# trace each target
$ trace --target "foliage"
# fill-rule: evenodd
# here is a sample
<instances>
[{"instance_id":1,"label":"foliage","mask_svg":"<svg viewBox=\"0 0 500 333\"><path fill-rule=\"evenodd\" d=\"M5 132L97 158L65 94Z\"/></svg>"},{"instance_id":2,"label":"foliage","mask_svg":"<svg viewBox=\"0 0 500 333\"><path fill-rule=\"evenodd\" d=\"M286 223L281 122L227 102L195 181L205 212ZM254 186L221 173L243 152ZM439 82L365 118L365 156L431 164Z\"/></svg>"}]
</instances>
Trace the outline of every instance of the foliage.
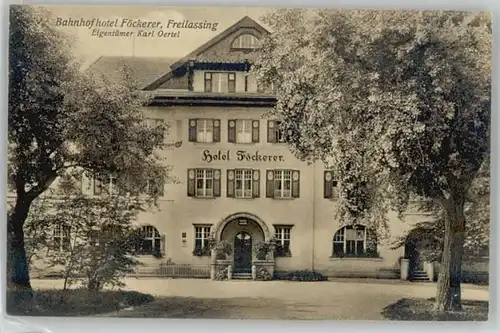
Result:
<instances>
[{"instance_id":1,"label":"foliage","mask_svg":"<svg viewBox=\"0 0 500 333\"><path fill-rule=\"evenodd\" d=\"M296 156L305 161L321 160L336 173L339 184L338 216L342 222L368 224L385 234L389 210L395 209L401 217L411 199L423 198L431 201L445 213L446 236L436 304L438 309L460 308L459 266L462 260L462 233L465 223L463 215L464 198L480 167L489 154L491 75L491 23L489 14L434 11L317 10L313 13L300 9L280 9L263 18L273 32L261 44L261 57L253 67L253 72L262 84L276 87L277 104L270 114L280 119L287 143Z\"/></svg>"},{"instance_id":2,"label":"foliage","mask_svg":"<svg viewBox=\"0 0 500 333\"><path fill-rule=\"evenodd\" d=\"M268 281L272 280L273 277L265 267L260 267L256 273L256 280L261 281Z\"/></svg>"},{"instance_id":3,"label":"foliage","mask_svg":"<svg viewBox=\"0 0 500 333\"><path fill-rule=\"evenodd\" d=\"M205 246L201 248L197 247L193 250L192 254L195 256L210 256L211 254L211 249L209 245L205 245Z\"/></svg>"},{"instance_id":4,"label":"foliage","mask_svg":"<svg viewBox=\"0 0 500 333\"><path fill-rule=\"evenodd\" d=\"M432 306L433 306L434 299L404 298L394 303L389 305L382 310L382 315L389 320L406 321L488 321L488 311L489 305L488 301L464 301L464 312L444 312L440 313L433 310Z\"/></svg>"},{"instance_id":5,"label":"foliage","mask_svg":"<svg viewBox=\"0 0 500 333\"><path fill-rule=\"evenodd\" d=\"M63 267L64 289L79 281L89 290L100 290L106 286L122 286L120 279L127 273L131 273L138 262L134 257L140 235L139 231L132 224L136 217L140 207L133 197L116 195L103 197L92 197L81 194L76 194L68 179L61 188L62 195L58 197L52 197L53 207L43 215L40 220L31 220L29 224L34 227L28 230L27 236L30 236L29 231L40 227L53 232L53 237L47 237L43 243L48 247L44 257L50 266Z\"/></svg>"},{"instance_id":6,"label":"foliage","mask_svg":"<svg viewBox=\"0 0 500 333\"><path fill-rule=\"evenodd\" d=\"M283 275L278 274L274 277L280 280L301 281L325 281L329 278L325 276L318 272L307 270L297 270L299 271L295 271L289 272Z\"/></svg>"},{"instance_id":7,"label":"foliage","mask_svg":"<svg viewBox=\"0 0 500 333\"><path fill-rule=\"evenodd\" d=\"M267 255L272 252L275 248L275 243L271 241L267 242L258 241L253 244L253 251L255 255L258 260L265 260L267 259Z\"/></svg>"},{"instance_id":8,"label":"foliage","mask_svg":"<svg viewBox=\"0 0 500 333\"><path fill-rule=\"evenodd\" d=\"M223 241L216 243L213 247L214 252L215 250L215 258L221 260L222 260L226 259L228 255L232 254L232 250L233 250L231 245L225 241Z\"/></svg>"},{"instance_id":9,"label":"foliage","mask_svg":"<svg viewBox=\"0 0 500 333\"><path fill-rule=\"evenodd\" d=\"M31 307L26 313L26 308L20 307L17 301L18 297L16 292L7 292L7 310L10 315L52 316L81 316L108 313L129 307L142 305L153 301L153 296L134 291L113 291L109 290L96 292L83 289L72 289L70 290L37 290L34 294Z\"/></svg>"},{"instance_id":10,"label":"foliage","mask_svg":"<svg viewBox=\"0 0 500 333\"><path fill-rule=\"evenodd\" d=\"M485 163L473 182L468 194L468 201L465 208L465 216L468 222L466 226L466 231L464 246L464 257L469 259L476 260L489 255L490 225L490 178L489 174L488 163ZM403 247L408 237L412 237L422 251L421 255L422 259L429 261L439 261L441 258L444 234L444 215L441 209L431 205L422 209L435 214L436 219L432 221L419 222L410 230L402 236L396 239L393 244L393 248Z\"/></svg>"},{"instance_id":11,"label":"foliage","mask_svg":"<svg viewBox=\"0 0 500 333\"><path fill-rule=\"evenodd\" d=\"M30 287L24 243L23 227L33 201L48 189L62 175L75 168L81 170L89 177L95 174L115 174L118 178L118 186L127 191L143 187L147 181L153 180L161 186L170 179L167 170L155 149L163 147L163 133L167 129L165 125L159 125L153 128L145 124L142 107L150 101L148 97L137 94L127 68L121 71L123 80L119 82L111 81L89 72L82 73L71 52L72 42L53 25L54 20L46 10L35 6L10 6L9 50L8 179L17 196L14 205L8 215L9 282ZM147 194L154 200L158 195L157 190Z\"/></svg>"}]
</instances>

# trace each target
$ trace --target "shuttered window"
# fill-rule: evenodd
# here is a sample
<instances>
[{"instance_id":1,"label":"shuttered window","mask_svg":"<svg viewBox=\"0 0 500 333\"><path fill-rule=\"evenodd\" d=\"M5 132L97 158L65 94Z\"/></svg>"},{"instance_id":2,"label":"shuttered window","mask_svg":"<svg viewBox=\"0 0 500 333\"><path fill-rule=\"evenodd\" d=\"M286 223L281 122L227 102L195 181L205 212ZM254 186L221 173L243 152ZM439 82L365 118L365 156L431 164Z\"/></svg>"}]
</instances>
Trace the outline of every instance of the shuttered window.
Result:
<instances>
[{"instance_id":1,"label":"shuttered window","mask_svg":"<svg viewBox=\"0 0 500 333\"><path fill-rule=\"evenodd\" d=\"M210 169L188 169L188 196L197 197L220 197L220 181L221 173L220 169Z\"/></svg>"},{"instance_id":2,"label":"shuttered window","mask_svg":"<svg viewBox=\"0 0 500 333\"><path fill-rule=\"evenodd\" d=\"M324 198L332 199L337 198L338 198L338 182L336 178L334 175L333 171L327 170L328 171L324 171Z\"/></svg>"},{"instance_id":3,"label":"shuttered window","mask_svg":"<svg viewBox=\"0 0 500 333\"><path fill-rule=\"evenodd\" d=\"M266 170L266 197L275 198L298 198L300 195L300 172L297 170L289 170L278 169L274 170Z\"/></svg>"},{"instance_id":4,"label":"shuttered window","mask_svg":"<svg viewBox=\"0 0 500 333\"><path fill-rule=\"evenodd\" d=\"M204 77L205 81L205 92L213 92L222 93L235 92L236 84L236 74L233 72L206 72Z\"/></svg>"},{"instance_id":5,"label":"shuttered window","mask_svg":"<svg viewBox=\"0 0 500 333\"><path fill-rule=\"evenodd\" d=\"M220 142L220 120L216 119L189 119L189 141L194 142L207 143Z\"/></svg>"},{"instance_id":6,"label":"shuttered window","mask_svg":"<svg viewBox=\"0 0 500 333\"><path fill-rule=\"evenodd\" d=\"M284 132L281 125L281 121L271 120L269 120L268 123L267 133L268 139L268 143L281 143L285 142L284 133Z\"/></svg>"}]
</instances>

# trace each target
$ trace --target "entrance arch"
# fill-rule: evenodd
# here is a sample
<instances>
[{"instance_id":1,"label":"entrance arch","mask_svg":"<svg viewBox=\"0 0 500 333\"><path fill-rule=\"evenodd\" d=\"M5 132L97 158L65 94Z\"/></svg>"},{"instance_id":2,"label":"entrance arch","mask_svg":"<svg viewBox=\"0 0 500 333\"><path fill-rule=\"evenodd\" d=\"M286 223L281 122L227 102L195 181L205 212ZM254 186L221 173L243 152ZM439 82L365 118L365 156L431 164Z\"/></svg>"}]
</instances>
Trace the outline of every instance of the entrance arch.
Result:
<instances>
[{"instance_id":1,"label":"entrance arch","mask_svg":"<svg viewBox=\"0 0 500 333\"><path fill-rule=\"evenodd\" d=\"M235 224L239 225L240 229L246 229L253 225L259 229L262 235L262 241L267 241L271 239L271 234L265 222L261 220L258 216L249 213L243 212L231 214L219 222L215 229L215 237L217 241L223 240L222 234L228 228L229 224Z\"/></svg>"},{"instance_id":2,"label":"entrance arch","mask_svg":"<svg viewBox=\"0 0 500 333\"><path fill-rule=\"evenodd\" d=\"M254 215L246 213L237 213L229 216L222 220L217 226L215 230L215 237L217 241L223 241L229 243L233 249L233 253L227 258L234 263L234 274L251 274L253 259L253 245L259 242L264 242L269 240L271 235L267 226L264 222Z\"/></svg>"}]
</instances>

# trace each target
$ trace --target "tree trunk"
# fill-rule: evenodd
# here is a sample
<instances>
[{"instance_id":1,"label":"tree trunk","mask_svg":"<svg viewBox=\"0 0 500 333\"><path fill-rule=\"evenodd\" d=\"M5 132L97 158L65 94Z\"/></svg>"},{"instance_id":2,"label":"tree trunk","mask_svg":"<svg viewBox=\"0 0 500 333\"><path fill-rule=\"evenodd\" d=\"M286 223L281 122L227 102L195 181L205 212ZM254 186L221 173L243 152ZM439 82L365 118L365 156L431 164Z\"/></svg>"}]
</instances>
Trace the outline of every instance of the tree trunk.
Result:
<instances>
[{"instance_id":1,"label":"tree trunk","mask_svg":"<svg viewBox=\"0 0 500 333\"><path fill-rule=\"evenodd\" d=\"M24 233L23 229L24 223L28 215L32 200L28 198L17 198L16 204L8 218L8 233L7 256L8 285L16 290L31 290L28 261L25 249L24 238Z\"/></svg>"},{"instance_id":2,"label":"tree trunk","mask_svg":"<svg viewBox=\"0 0 500 333\"><path fill-rule=\"evenodd\" d=\"M465 232L464 200L448 200L444 205L445 213L445 225L444 244L439 275L437 293L434 308L438 311L458 311L462 309L461 304L461 270Z\"/></svg>"}]
</instances>

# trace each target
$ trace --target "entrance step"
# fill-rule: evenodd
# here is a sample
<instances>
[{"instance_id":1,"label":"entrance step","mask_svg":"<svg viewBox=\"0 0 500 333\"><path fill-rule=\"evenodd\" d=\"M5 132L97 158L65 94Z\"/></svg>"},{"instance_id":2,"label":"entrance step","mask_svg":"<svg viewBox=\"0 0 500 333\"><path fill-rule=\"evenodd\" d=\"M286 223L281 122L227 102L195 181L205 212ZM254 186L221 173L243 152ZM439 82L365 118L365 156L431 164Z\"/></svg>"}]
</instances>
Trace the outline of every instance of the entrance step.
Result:
<instances>
[{"instance_id":1,"label":"entrance step","mask_svg":"<svg viewBox=\"0 0 500 333\"><path fill-rule=\"evenodd\" d=\"M252 277L251 273L233 273L232 278L233 279L247 280L251 280L252 278Z\"/></svg>"},{"instance_id":2,"label":"entrance step","mask_svg":"<svg viewBox=\"0 0 500 333\"><path fill-rule=\"evenodd\" d=\"M412 273L411 281L420 282L430 282L430 279L428 275L425 271L416 271Z\"/></svg>"}]
</instances>

